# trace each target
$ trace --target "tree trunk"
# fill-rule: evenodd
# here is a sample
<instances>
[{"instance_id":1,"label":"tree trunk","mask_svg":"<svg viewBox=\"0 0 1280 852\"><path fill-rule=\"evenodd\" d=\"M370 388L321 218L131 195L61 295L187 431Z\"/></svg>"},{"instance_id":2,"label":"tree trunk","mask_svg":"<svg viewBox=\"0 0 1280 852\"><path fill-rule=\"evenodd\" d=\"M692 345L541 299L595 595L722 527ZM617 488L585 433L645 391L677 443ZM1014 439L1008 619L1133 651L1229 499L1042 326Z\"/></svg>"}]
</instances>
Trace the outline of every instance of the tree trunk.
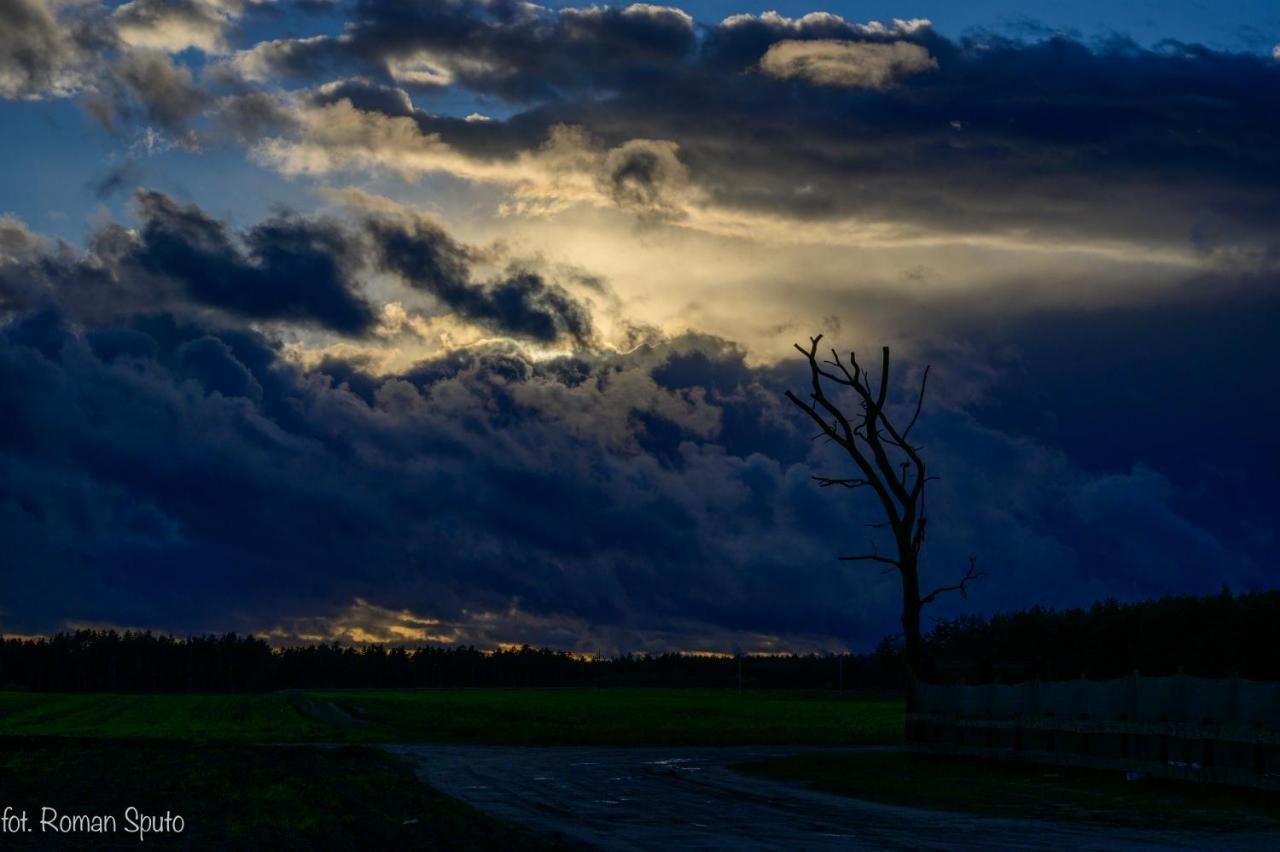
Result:
<instances>
[{"instance_id":1,"label":"tree trunk","mask_svg":"<svg viewBox=\"0 0 1280 852\"><path fill-rule=\"evenodd\" d=\"M922 641L920 625L921 608L918 572L915 556L909 552L900 558L903 595L903 603L901 619L904 639L904 666L906 670L907 713L915 712L916 707L916 696L915 683L922 671Z\"/></svg>"}]
</instances>

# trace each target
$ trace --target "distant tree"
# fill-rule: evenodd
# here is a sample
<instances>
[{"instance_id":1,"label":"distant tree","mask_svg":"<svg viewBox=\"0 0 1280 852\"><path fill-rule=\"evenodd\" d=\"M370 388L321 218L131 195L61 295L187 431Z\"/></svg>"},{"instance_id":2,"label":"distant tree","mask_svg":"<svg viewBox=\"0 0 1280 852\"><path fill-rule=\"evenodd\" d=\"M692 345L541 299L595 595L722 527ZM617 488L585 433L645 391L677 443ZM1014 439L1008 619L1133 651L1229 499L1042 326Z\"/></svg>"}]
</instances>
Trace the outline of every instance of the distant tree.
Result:
<instances>
[{"instance_id":1,"label":"distant tree","mask_svg":"<svg viewBox=\"0 0 1280 852\"><path fill-rule=\"evenodd\" d=\"M919 571L919 556L926 537L925 485L931 480L918 447L909 442L911 432L920 417L930 370L926 366L910 417L900 428L889 414L890 349L883 347L878 385L850 351L847 365L833 347L830 360L819 361L818 347L823 335L816 336L807 349L796 343L795 347L808 361L812 383L806 400L788 390L785 395L820 427L824 436L844 450L857 469L857 476L845 478L814 476L820 487L869 488L876 494L885 519L867 526L890 531L894 547L893 555L882 555L872 543L872 553L838 557L844 561L864 561L885 565L884 573L896 572L901 580L904 660L912 675L920 675L922 658L921 610L942 594L955 591L966 597L968 584L982 575L976 568L976 557L970 557L968 569L956 583L940 586L922 595ZM826 389L852 392L852 414L845 399L833 399Z\"/></svg>"}]
</instances>

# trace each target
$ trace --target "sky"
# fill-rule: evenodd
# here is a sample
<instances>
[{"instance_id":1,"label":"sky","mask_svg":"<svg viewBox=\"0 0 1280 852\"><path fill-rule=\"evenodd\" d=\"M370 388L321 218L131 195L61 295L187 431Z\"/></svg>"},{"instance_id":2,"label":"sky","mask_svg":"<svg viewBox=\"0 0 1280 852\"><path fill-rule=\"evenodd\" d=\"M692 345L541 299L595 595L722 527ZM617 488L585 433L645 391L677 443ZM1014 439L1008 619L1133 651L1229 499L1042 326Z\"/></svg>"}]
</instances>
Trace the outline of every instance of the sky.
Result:
<instances>
[{"instance_id":1,"label":"sky","mask_svg":"<svg viewBox=\"0 0 1280 852\"><path fill-rule=\"evenodd\" d=\"M932 372L917 434L930 465L929 534L921 565L928 585L951 583L976 555L985 575L966 597L939 598L928 617L1276 586L1280 336L1280 12L1274 4L1049 2L607 5L471 0L131 0L0 0L0 583L0 633L31 635L84 626L259 633L281 643L323 640L542 645L581 652L865 650L897 628L897 578L835 557L885 546L871 495L818 488L812 477L851 474L782 394L809 381L794 345L818 334L843 352L893 351L889 401L907 417L925 366Z\"/></svg>"}]
</instances>

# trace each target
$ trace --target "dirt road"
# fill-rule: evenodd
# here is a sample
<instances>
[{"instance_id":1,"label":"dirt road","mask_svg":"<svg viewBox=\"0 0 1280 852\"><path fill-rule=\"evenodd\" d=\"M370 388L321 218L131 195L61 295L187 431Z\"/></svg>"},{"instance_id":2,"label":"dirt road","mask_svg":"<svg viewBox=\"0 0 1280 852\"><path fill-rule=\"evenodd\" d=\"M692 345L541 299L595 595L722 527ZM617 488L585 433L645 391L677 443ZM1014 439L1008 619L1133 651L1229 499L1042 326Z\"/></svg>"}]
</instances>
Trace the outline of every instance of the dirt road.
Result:
<instances>
[{"instance_id":1,"label":"dirt road","mask_svg":"<svg viewBox=\"0 0 1280 852\"><path fill-rule=\"evenodd\" d=\"M388 748L416 758L419 776L436 788L496 816L585 845L608 850L769 849L962 850L997 849L1088 850L1187 849L1218 850L1280 849L1277 835L1134 832L1049 822L974 817L862 802L741 775L727 767L741 761L803 752L799 748L606 748L584 747L538 748L399 745Z\"/></svg>"}]
</instances>

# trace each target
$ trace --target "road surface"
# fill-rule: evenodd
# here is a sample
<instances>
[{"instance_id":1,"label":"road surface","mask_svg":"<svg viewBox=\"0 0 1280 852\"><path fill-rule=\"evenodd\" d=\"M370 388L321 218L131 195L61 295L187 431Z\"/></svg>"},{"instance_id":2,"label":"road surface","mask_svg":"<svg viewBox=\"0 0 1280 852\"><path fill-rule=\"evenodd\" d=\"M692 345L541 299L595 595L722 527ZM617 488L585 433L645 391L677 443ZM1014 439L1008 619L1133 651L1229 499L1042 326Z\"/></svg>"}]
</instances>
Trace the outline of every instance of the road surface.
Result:
<instances>
[{"instance_id":1,"label":"road surface","mask_svg":"<svg viewBox=\"0 0 1280 852\"><path fill-rule=\"evenodd\" d=\"M419 776L435 788L495 816L574 843L607 850L781 849L940 850L1032 849L1037 850L1137 850L1141 849L1280 850L1280 838L1273 834L1158 832L1124 830L1049 822L951 814L858 801L739 774L728 767L742 761L814 751L838 750L782 747L684 748L530 747L394 745L389 749L414 758Z\"/></svg>"}]
</instances>

